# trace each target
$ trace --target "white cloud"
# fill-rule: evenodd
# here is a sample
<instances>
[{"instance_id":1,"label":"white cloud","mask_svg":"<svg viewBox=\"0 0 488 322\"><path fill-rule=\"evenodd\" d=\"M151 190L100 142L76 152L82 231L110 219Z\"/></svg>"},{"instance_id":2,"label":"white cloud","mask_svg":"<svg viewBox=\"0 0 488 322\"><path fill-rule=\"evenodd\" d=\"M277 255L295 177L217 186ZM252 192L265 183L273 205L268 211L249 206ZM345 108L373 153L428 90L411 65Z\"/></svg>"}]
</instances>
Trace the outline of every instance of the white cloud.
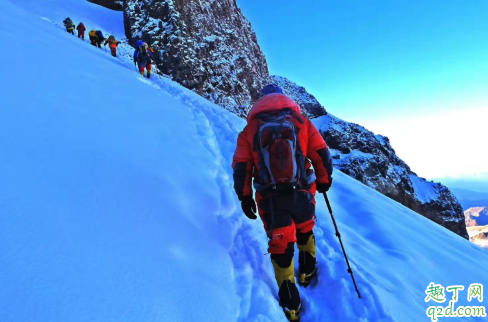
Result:
<instances>
[{"instance_id":1,"label":"white cloud","mask_svg":"<svg viewBox=\"0 0 488 322\"><path fill-rule=\"evenodd\" d=\"M401 158L420 176L428 178L443 177L474 177L488 171L488 107L428 115L410 116L403 118L387 119L364 121L360 124L375 132L389 137L392 145L397 154Z\"/></svg>"}]
</instances>

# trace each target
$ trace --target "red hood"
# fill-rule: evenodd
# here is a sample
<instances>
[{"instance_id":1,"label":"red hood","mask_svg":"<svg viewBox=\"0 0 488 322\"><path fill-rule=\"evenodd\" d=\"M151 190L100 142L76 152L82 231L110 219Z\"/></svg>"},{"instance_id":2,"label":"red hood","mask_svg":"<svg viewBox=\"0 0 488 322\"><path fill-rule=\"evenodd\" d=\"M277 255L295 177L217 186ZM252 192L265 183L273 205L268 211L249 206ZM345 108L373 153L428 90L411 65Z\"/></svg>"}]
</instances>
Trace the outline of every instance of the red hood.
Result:
<instances>
[{"instance_id":1,"label":"red hood","mask_svg":"<svg viewBox=\"0 0 488 322\"><path fill-rule=\"evenodd\" d=\"M299 114L301 114L301 110L297 103L287 96L282 94L275 93L266 95L257 101L253 106L249 112L247 118L247 122L251 121L256 116L261 113L266 112L278 111L285 108L290 108Z\"/></svg>"}]
</instances>

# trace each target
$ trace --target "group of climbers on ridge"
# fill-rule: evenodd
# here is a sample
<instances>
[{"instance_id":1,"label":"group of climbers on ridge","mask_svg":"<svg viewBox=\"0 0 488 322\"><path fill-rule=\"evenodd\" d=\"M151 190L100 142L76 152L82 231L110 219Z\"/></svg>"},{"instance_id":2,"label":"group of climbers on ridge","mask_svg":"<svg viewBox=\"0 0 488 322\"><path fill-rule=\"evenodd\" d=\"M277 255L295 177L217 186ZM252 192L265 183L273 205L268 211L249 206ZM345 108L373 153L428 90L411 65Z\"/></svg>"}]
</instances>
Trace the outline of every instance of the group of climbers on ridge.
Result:
<instances>
[{"instance_id":1,"label":"group of climbers on ridge","mask_svg":"<svg viewBox=\"0 0 488 322\"><path fill-rule=\"evenodd\" d=\"M101 48L102 42L105 47L108 43L112 56L116 57L117 55L116 49L120 42L116 40L113 34L106 39L103 34L101 30L92 29L89 33L90 44L96 47ZM68 17L63 22L66 28L67 32L74 35L75 25L73 21ZM85 40L85 31L87 30L84 24L81 21L76 28L78 32L78 38Z\"/></svg>"},{"instance_id":2,"label":"group of climbers on ridge","mask_svg":"<svg viewBox=\"0 0 488 322\"><path fill-rule=\"evenodd\" d=\"M134 63L137 64L140 74L150 79L152 71L152 64L154 60L154 55L153 57L154 50L145 42L138 40L133 56ZM117 46L121 43L112 35L105 39L101 30L92 29L89 33L89 37L91 45L101 48L102 42L105 47L108 43L112 56L117 57ZM74 34L75 24L68 16L63 22L68 33ZM81 21L76 28L78 32L78 37L84 41L84 35L86 28ZM147 77L145 74L145 70L147 70Z\"/></svg>"}]
</instances>

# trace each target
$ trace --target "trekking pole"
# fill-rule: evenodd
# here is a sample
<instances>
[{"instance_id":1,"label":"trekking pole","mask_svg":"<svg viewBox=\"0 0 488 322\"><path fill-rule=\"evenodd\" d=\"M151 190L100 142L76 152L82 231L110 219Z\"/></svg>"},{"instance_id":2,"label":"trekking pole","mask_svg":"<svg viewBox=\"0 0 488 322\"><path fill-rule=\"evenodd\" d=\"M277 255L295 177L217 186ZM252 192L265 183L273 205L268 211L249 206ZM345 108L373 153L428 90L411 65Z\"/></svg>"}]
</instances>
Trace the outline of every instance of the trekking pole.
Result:
<instances>
[{"instance_id":1,"label":"trekking pole","mask_svg":"<svg viewBox=\"0 0 488 322\"><path fill-rule=\"evenodd\" d=\"M331 208L327 194L324 192L323 194L330 214L335 228L336 234L339 240L348 268L348 270L347 270L350 274L357 293L359 298L361 298L361 296L354 278L354 276L347 257L341 238L341 236L336 223L335 219L333 215L332 208Z\"/></svg>"}]
</instances>

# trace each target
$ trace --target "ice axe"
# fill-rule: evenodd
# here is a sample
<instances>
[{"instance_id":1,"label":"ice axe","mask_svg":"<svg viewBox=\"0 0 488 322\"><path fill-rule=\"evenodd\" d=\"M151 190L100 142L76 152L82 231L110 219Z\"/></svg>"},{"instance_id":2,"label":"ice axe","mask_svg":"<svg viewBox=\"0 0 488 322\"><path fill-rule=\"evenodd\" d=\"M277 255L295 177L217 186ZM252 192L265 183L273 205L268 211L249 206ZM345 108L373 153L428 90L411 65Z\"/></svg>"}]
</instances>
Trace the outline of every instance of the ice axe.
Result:
<instances>
[{"instance_id":1,"label":"ice axe","mask_svg":"<svg viewBox=\"0 0 488 322\"><path fill-rule=\"evenodd\" d=\"M346 254L345 249L342 242L341 235L338 229L333 213L327 194L324 192L323 194L330 214L333 222L336 233L337 238L338 237L344 256L348 268L347 270L350 274L357 293L359 298L361 298L361 296L354 278L353 272L351 268Z\"/></svg>"}]
</instances>

